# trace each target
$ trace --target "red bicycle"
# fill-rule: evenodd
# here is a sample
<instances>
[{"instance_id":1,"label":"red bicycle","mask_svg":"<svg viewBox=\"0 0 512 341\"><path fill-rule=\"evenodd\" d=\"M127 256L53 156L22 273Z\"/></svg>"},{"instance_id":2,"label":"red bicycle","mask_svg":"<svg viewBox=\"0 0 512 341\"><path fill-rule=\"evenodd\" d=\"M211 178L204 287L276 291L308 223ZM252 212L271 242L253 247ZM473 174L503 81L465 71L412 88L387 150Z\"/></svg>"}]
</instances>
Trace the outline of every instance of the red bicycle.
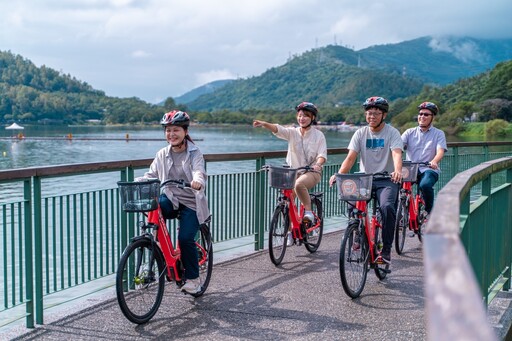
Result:
<instances>
[{"instance_id":1,"label":"red bicycle","mask_svg":"<svg viewBox=\"0 0 512 341\"><path fill-rule=\"evenodd\" d=\"M152 179L148 181L134 182L118 182L121 198L122 209L126 212L131 212L140 214L141 219L138 224L142 233L132 239L124 251L119 262L116 277L116 289L117 299L121 310L128 320L137 324L147 323L156 313L162 301L166 281L174 281L180 289L185 283L183 276L184 272L179 245L174 249L165 221L158 203L158 198L161 188L167 185L175 185L183 188L191 186L182 180L168 180L162 183L157 179ZM196 243L199 261L201 290L192 296L199 297L206 291L212 274L213 258L213 251L210 230L207 222L201 225L196 238Z\"/></svg>"},{"instance_id":2,"label":"red bicycle","mask_svg":"<svg viewBox=\"0 0 512 341\"><path fill-rule=\"evenodd\" d=\"M291 232L295 245L304 245L309 252L316 252L321 242L323 234L323 215L321 198L324 193L310 193L311 202L314 218L313 222L303 220L304 212L304 207L301 203L298 209L294 198L293 189L299 170L312 171L312 168L307 166L295 169L286 167L279 167L267 165L261 169L269 172L269 185L280 190L270 225L269 230L268 245L270 258L273 264L279 265L284 257L287 247L287 240L288 232Z\"/></svg>"},{"instance_id":3,"label":"red bicycle","mask_svg":"<svg viewBox=\"0 0 512 341\"><path fill-rule=\"evenodd\" d=\"M399 255L403 253L407 231L411 231L413 235L417 235L419 240L422 241L423 227L427 213L425 209L425 204L422 193L418 185L416 188L416 195L413 195L412 188L417 179L418 167L421 165L429 166L430 162L412 162L404 161L402 171L403 177L402 184L402 188L400 189L396 216L395 231L395 250Z\"/></svg>"},{"instance_id":4,"label":"red bicycle","mask_svg":"<svg viewBox=\"0 0 512 341\"><path fill-rule=\"evenodd\" d=\"M369 269L374 269L375 273L379 280L383 280L390 272L389 265L383 261L380 255L383 247L381 213L375 193L372 189L373 180L380 179L391 179L387 173L364 174L342 174L336 173L336 181L340 200L346 201L351 208L349 212L349 221L342 240L339 259L339 268L342 285L346 294L352 298L357 298L363 291ZM368 212L371 205L371 213Z\"/></svg>"}]
</instances>

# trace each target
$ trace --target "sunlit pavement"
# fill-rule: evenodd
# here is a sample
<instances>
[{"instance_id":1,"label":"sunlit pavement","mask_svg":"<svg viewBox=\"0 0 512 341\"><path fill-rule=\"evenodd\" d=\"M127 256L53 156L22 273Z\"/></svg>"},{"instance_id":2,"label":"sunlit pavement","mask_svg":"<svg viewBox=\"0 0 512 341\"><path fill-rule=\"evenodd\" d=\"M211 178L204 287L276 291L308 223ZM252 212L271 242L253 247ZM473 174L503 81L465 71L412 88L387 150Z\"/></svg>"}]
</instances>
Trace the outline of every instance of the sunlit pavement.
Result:
<instances>
[{"instance_id":1,"label":"sunlit pavement","mask_svg":"<svg viewBox=\"0 0 512 341\"><path fill-rule=\"evenodd\" d=\"M32 330L19 326L1 331L0 339L33 340L96 340L100 339L117 340L178 339L231 340L249 339L254 340L343 340L347 339L372 340L426 340L423 281L422 248L417 238L407 238L403 256L392 254L392 271L385 280L379 281L373 271L369 271L367 282L361 297L351 300L343 291L340 280L338 265L339 250L342 234L340 230L332 231L343 222L339 221L330 221L326 226L330 233L326 233L318 251L312 255L302 246L293 246L289 248L281 265L277 268L271 263L267 250L250 255L236 254L237 259L219 263L220 259L229 257L219 254L208 290L203 297L195 299L178 291L173 283L167 283L164 300L156 316L147 324L140 326L134 325L123 316L118 306L113 287L108 288L100 295L91 296L61 308L55 313L45 311L45 323ZM503 324L503 314L490 309L491 322L496 329Z\"/></svg>"}]
</instances>

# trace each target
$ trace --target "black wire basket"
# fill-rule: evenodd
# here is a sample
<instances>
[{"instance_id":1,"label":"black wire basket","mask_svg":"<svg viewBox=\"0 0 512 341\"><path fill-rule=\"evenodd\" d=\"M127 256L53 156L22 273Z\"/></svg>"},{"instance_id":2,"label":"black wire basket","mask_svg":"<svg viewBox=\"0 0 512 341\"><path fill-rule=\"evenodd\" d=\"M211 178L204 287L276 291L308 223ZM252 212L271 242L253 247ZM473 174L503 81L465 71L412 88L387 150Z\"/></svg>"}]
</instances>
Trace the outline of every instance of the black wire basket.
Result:
<instances>
[{"instance_id":1,"label":"black wire basket","mask_svg":"<svg viewBox=\"0 0 512 341\"><path fill-rule=\"evenodd\" d=\"M121 201L121 206L124 212L148 212L157 209L158 205L158 198L160 191L160 181L157 179L152 179L147 181L133 182L127 182L119 181L118 184Z\"/></svg>"}]
</instances>

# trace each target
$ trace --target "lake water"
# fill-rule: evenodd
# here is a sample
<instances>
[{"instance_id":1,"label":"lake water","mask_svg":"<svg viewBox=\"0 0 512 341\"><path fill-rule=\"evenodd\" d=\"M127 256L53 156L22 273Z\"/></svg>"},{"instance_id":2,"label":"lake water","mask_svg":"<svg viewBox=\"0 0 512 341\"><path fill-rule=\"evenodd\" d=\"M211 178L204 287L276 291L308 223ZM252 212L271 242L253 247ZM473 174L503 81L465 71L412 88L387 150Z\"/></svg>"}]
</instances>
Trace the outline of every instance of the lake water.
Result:
<instances>
[{"instance_id":1,"label":"lake water","mask_svg":"<svg viewBox=\"0 0 512 341\"><path fill-rule=\"evenodd\" d=\"M145 128L129 127L102 127L98 126L90 127L44 126L32 127L28 126L23 132L27 139L19 141L8 139L14 132L4 130L0 132L0 168L0 170L53 165L152 158L158 150L167 145L162 129L158 127ZM261 128L253 128L249 126L231 126L223 127L201 126L192 126L189 133L193 139L197 139L196 143L204 154L264 151L287 150L287 142L277 138L268 131ZM324 131L329 148L346 147L352 135L351 132ZM130 139L155 139L154 140L124 140L127 133ZM108 138L120 140L94 140L94 138ZM69 133L75 139L69 140L64 139ZM42 140L35 137L54 138ZM89 138L92 140L78 140L81 138Z\"/></svg>"},{"instance_id":2,"label":"lake water","mask_svg":"<svg viewBox=\"0 0 512 341\"><path fill-rule=\"evenodd\" d=\"M143 159L153 158L158 150L167 145L163 131L160 127L105 127L101 126L79 127L57 126L26 126L24 130L25 140L12 139L10 135L18 133L6 130L0 131L0 170L68 164ZM287 142L277 138L267 130L245 126L194 126L189 129L191 136L204 154L287 150ZM89 190L96 190L115 187L119 177L119 172L59 178L43 179L43 196L59 195ZM225 163L208 163L207 168L208 174L244 172L255 170L255 161L230 162L228 169ZM0 187L0 203L19 199L23 192L21 183L2 183ZM328 147L333 148L346 147L353 133L323 130L326 136ZM284 164L284 159L271 161L276 164ZM135 175L140 176L145 170L137 170ZM65 140L69 133L73 135L71 140ZM340 162L341 155L336 161L332 157L332 161ZM126 141L127 133L130 139Z\"/></svg>"}]
</instances>

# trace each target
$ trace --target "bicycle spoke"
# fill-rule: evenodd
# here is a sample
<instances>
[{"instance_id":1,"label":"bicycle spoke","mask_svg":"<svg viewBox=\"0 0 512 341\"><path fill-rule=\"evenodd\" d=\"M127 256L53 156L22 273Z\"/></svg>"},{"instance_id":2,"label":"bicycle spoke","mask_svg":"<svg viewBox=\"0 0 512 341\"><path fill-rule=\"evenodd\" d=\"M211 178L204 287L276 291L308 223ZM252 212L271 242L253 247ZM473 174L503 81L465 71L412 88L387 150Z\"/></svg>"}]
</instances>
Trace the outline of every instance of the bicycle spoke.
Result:
<instances>
[{"instance_id":1,"label":"bicycle spoke","mask_svg":"<svg viewBox=\"0 0 512 341\"><path fill-rule=\"evenodd\" d=\"M280 264L284 256L286 249L287 244L286 243L289 224L288 213L284 206L278 205L275 210L273 216L269 229L269 240L268 238L269 255L273 264L278 265Z\"/></svg>"},{"instance_id":2,"label":"bicycle spoke","mask_svg":"<svg viewBox=\"0 0 512 341\"><path fill-rule=\"evenodd\" d=\"M315 198L313 197L311 201L312 209L315 218L313 226L307 228L305 238L305 246L308 251L313 253L317 250L320 245L322 239L323 233L323 214L322 203L319 198Z\"/></svg>"},{"instance_id":3,"label":"bicycle spoke","mask_svg":"<svg viewBox=\"0 0 512 341\"><path fill-rule=\"evenodd\" d=\"M129 245L123 254L120 261L116 277L116 291L118 302L123 313L130 321L139 324L145 323L153 317L159 308L163 296L165 281L165 274L166 270L163 258L160 252L149 239L142 239L136 241Z\"/></svg>"},{"instance_id":4,"label":"bicycle spoke","mask_svg":"<svg viewBox=\"0 0 512 341\"><path fill-rule=\"evenodd\" d=\"M360 295L365 285L367 275L369 255L368 242L363 232L359 230L358 222L356 221L350 223L345 232L340 251L339 267L341 280L344 291L350 297L355 298Z\"/></svg>"}]
</instances>

